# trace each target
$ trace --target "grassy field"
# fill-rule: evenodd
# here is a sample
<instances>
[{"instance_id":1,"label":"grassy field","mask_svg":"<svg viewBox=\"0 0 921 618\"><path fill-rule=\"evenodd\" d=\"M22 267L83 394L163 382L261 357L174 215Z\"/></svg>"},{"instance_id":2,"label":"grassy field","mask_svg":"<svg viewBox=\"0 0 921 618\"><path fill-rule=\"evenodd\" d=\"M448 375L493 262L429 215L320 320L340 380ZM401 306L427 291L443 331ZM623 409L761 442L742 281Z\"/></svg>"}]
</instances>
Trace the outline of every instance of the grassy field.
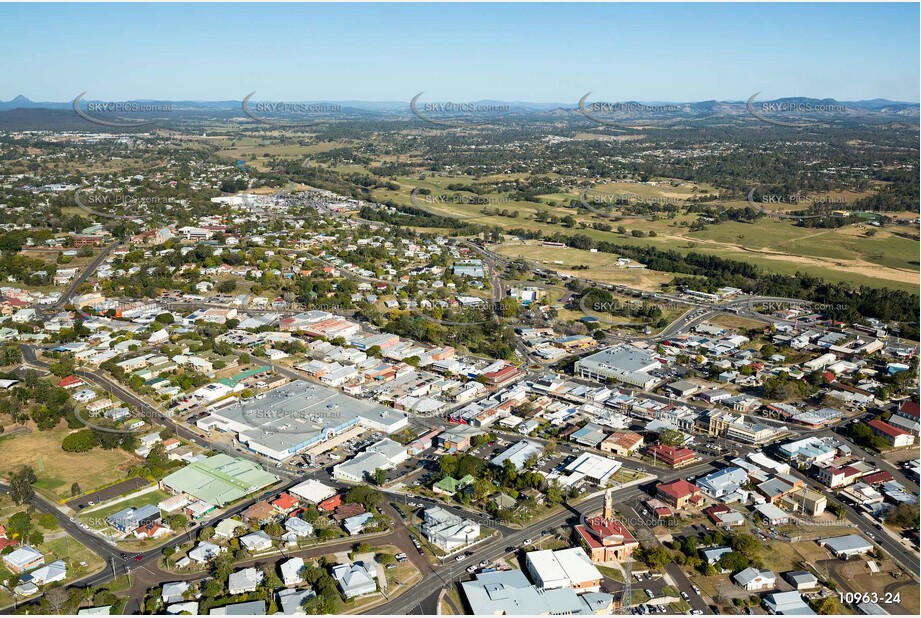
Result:
<instances>
[{"instance_id":1,"label":"grassy field","mask_svg":"<svg viewBox=\"0 0 921 618\"><path fill-rule=\"evenodd\" d=\"M594 253L578 249L542 246L538 241L526 241L512 240L504 244L488 247L493 251L501 255L513 258L523 258L548 267L564 275L588 277L606 283L626 285L630 287L652 291L659 291L662 285L672 280L674 276L644 269L636 269L620 268L616 266L618 255L606 253ZM588 266L589 270L575 270L574 266ZM553 262L563 262L562 266Z\"/></svg>"},{"instance_id":2,"label":"grassy field","mask_svg":"<svg viewBox=\"0 0 921 618\"><path fill-rule=\"evenodd\" d=\"M37 431L33 425L31 433L0 437L0 457L5 471L23 465L32 465L38 479L33 487L54 499L69 498L72 482L78 482L84 491L110 484L120 479L129 466L138 461L136 457L118 449L109 450L95 449L86 453L69 453L61 450L61 440L72 431L63 422L56 429L48 431Z\"/></svg>"},{"instance_id":3,"label":"grassy field","mask_svg":"<svg viewBox=\"0 0 921 618\"><path fill-rule=\"evenodd\" d=\"M688 228L697 215L677 215L672 218L626 216L616 222L587 210L578 211L564 206L579 197L579 191L568 193L548 194L531 201L510 202L501 194L483 194L491 201L490 208L519 211L516 218L482 214L483 206L452 202L431 202L417 197L415 204L431 212L507 229L521 227L548 233L585 234L595 239L635 246L653 246L685 253L692 250L756 264L772 272L791 274L801 272L858 285L884 286L906 290L916 290L919 270L917 231L905 225L879 229L860 224L836 229L799 228L787 219L765 218L754 224L726 222L693 232ZM633 194L639 200L659 200L682 204L687 197L707 194L716 188L660 179L660 185L644 185L636 183L612 183L591 189L587 196ZM415 187L430 189L434 195L444 195L449 183L477 184L467 176L427 176L422 180L412 176L398 178L399 191L377 190L374 197L406 204L411 203L410 194ZM566 228L560 224L540 223L532 218L539 209L560 218L569 215L588 226L595 222L622 225L629 231L656 232L656 237L639 237L592 229ZM745 207L747 201L719 202L724 207ZM829 195L850 201L862 195L852 193ZM511 175L481 178L479 182L514 179Z\"/></svg>"}]
</instances>

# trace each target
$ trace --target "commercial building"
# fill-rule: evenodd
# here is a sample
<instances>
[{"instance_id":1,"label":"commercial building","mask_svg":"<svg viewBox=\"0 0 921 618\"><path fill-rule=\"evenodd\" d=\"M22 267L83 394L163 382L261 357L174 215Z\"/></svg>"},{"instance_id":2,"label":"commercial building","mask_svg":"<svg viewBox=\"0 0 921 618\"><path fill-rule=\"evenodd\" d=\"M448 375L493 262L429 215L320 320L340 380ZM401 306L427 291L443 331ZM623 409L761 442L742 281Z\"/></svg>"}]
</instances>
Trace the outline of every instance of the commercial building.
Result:
<instances>
[{"instance_id":1,"label":"commercial building","mask_svg":"<svg viewBox=\"0 0 921 618\"><path fill-rule=\"evenodd\" d=\"M559 480L564 485L568 487L576 486L586 480L602 486L608 483L617 472L621 469L622 465L619 461L597 455L593 453L583 453L564 468L565 475L561 476Z\"/></svg>"},{"instance_id":2,"label":"commercial building","mask_svg":"<svg viewBox=\"0 0 921 618\"><path fill-rule=\"evenodd\" d=\"M224 454L219 454L193 463L163 478L160 483L162 488L174 494L183 493L203 502L220 507L240 499L278 481L278 477L264 470L256 464L247 460L234 458Z\"/></svg>"},{"instance_id":3,"label":"commercial building","mask_svg":"<svg viewBox=\"0 0 921 618\"><path fill-rule=\"evenodd\" d=\"M913 445L915 441L914 434L879 419L872 419L867 424L875 434L884 438L892 447L899 448Z\"/></svg>"},{"instance_id":4,"label":"commercial building","mask_svg":"<svg viewBox=\"0 0 921 618\"><path fill-rule=\"evenodd\" d=\"M611 613L614 598L606 593L594 592L578 595L574 589L568 587L542 590L530 583L521 570L510 570L477 574L474 580L460 583L473 615L561 615L584 614L606 615Z\"/></svg>"},{"instance_id":5,"label":"commercial building","mask_svg":"<svg viewBox=\"0 0 921 618\"><path fill-rule=\"evenodd\" d=\"M247 401L238 401L212 411L209 420L217 429L237 433L239 441L255 452L279 461L286 459L302 451L326 441L355 426L389 434L408 426L408 416L403 412L368 401L354 398L323 386L301 381L295 381Z\"/></svg>"},{"instance_id":6,"label":"commercial building","mask_svg":"<svg viewBox=\"0 0 921 618\"><path fill-rule=\"evenodd\" d=\"M656 460L674 468L682 467L690 464L697 460L697 454L692 450L685 447L675 447L663 444L656 444L647 448L647 454Z\"/></svg>"},{"instance_id":7,"label":"commercial building","mask_svg":"<svg viewBox=\"0 0 921 618\"><path fill-rule=\"evenodd\" d=\"M575 373L580 377L600 381L614 380L650 391L660 379L651 373L665 364L665 360L658 357L654 351L641 349L630 345L622 345L607 349L577 361L575 365Z\"/></svg>"},{"instance_id":8,"label":"commercial building","mask_svg":"<svg viewBox=\"0 0 921 618\"><path fill-rule=\"evenodd\" d=\"M576 547L557 551L550 550L534 551L526 553L526 567L537 587L544 590L567 587L579 592L599 592L602 575L581 547Z\"/></svg>"},{"instance_id":9,"label":"commercial building","mask_svg":"<svg viewBox=\"0 0 921 618\"><path fill-rule=\"evenodd\" d=\"M644 440L641 434L631 431L616 431L610 435L601 442L600 449L605 452L609 452L619 456L630 456L642 447Z\"/></svg>"},{"instance_id":10,"label":"commercial building","mask_svg":"<svg viewBox=\"0 0 921 618\"><path fill-rule=\"evenodd\" d=\"M445 551L451 551L455 549L475 542L479 537L481 530L479 523L472 520L459 517L438 506L424 510L423 515L424 520L421 528L422 532L430 542Z\"/></svg>"},{"instance_id":11,"label":"commercial building","mask_svg":"<svg viewBox=\"0 0 921 618\"><path fill-rule=\"evenodd\" d=\"M873 545L868 541L859 535L855 534L841 536L824 539L818 541L820 545L826 548L839 558L846 559L852 556L865 554L873 549Z\"/></svg>"},{"instance_id":12,"label":"commercial building","mask_svg":"<svg viewBox=\"0 0 921 618\"><path fill-rule=\"evenodd\" d=\"M657 497L668 504L672 505L677 509L681 509L693 505L699 504L702 499L702 493L700 488L684 479L678 479L668 483L664 483L657 486Z\"/></svg>"}]
</instances>

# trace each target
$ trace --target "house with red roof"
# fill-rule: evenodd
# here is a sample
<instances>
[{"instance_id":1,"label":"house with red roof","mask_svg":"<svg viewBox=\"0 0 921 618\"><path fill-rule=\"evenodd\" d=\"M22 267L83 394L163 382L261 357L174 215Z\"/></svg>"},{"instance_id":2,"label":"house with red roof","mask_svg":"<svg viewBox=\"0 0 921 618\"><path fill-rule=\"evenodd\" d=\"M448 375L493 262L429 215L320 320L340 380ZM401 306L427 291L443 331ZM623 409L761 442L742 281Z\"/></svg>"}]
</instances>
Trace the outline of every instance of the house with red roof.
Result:
<instances>
[{"instance_id":1,"label":"house with red roof","mask_svg":"<svg viewBox=\"0 0 921 618\"><path fill-rule=\"evenodd\" d=\"M332 512L338 507L342 504L343 498L341 494L338 494L320 502L317 506L320 511Z\"/></svg>"},{"instance_id":2,"label":"house with red roof","mask_svg":"<svg viewBox=\"0 0 921 618\"><path fill-rule=\"evenodd\" d=\"M71 389L76 388L83 384L83 382L78 376L71 375L64 378L57 383L57 386L66 389Z\"/></svg>"},{"instance_id":3,"label":"house with red roof","mask_svg":"<svg viewBox=\"0 0 921 618\"><path fill-rule=\"evenodd\" d=\"M914 445L915 440L915 435L879 419L874 419L866 423L875 434L884 438L893 447L897 448Z\"/></svg>"},{"instance_id":4,"label":"house with red roof","mask_svg":"<svg viewBox=\"0 0 921 618\"><path fill-rule=\"evenodd\" d=\"M282 514L288 514L299 505L298 499L291 494L286 492L284 492L270 504Z\"/></svg>"},{"instance_id":5,"label":"house with red roof","mask_svg":"<svg viewBox=\"0 0 921 618\"><path fill-rule=\"evenodd\" d=\"M657 486L656 490L658 498L664 502L673 506L677 509L686 508L690 506L695 506L701 503L703 499L702 492L697 486L683 479L679 479L667 483L663 483Z\"/></svg>"}]
</instances>

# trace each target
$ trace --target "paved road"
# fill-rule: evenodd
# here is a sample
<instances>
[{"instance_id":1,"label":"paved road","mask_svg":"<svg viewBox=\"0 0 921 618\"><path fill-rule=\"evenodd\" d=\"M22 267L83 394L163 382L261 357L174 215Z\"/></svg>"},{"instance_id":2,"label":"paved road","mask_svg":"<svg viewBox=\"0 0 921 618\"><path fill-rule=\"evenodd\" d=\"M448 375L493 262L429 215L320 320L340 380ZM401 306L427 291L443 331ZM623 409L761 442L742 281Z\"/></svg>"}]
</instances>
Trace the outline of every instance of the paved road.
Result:
<instances>
[{"instance_id":1,"label":"paved road","mask_svg":"<svg viewBox=\"0 0 921 618\"><path fill-rule=\"evenodd\" d=\"M505 549L511 548L515 551L526 546L524 541L530 539L534 541L540 538L542 531L566 525L571 526L580 522L583 517L592 515L601 510L604 495L594 495L580 502L575 506L566 505L562 511L520 530L514 530L497 541L475 551L474 555L459 561L451 561L439 567L435 567L432 573L417 585L417 589L424 591L429 589L453 586L458 582L469 577L465 568L478 564L481 560L494 561L511 553ZM419 599L420 595L416 595L411 598L401 598L364 613L379 614L388 614L429 613L422 610L432 606L433 599L437 600L437 590L433 590L432 594ZM666 482L684 476L701 474L714 470L710 462L678 470L665 471L659 474L658 481ZM643 489L634 486L615 492L616 505L643 494Z\"/></svg>"}]
</instances>

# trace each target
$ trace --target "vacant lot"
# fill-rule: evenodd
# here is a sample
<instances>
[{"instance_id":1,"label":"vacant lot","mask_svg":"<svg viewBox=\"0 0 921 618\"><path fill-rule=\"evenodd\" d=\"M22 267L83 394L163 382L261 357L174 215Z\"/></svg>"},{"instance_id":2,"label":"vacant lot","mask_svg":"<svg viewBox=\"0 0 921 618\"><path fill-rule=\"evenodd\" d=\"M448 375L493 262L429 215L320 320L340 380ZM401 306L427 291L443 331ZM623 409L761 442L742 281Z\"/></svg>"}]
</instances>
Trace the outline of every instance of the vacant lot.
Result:
<instances>
[{"instance_id":1,"label":"vacant lot","mask_svg":"<svg viewBox=\"0 0 921 618\"><path fill-rule=\"evenodd\" d=\"M30 432L0 437L0 458L4 471L24 465L31 465L38 478L35 488L49 496L58 499L70 497L72 482L78 482L83 492L117 481L131 465L139 461L136 457L119 449L105 450L97 448L85 453L68 453L61 449L61 440L72 431L63 422L58 428L48 431L38 431L32 426Z\"/></svg>"},{"instance_id":2,"label":"vacant lot","mask_svg":"<svg viewBox=\"0 0 921 618\"><path fill-rule=\"evenodd\" d=\"M661 285L672 281L674 275L641 269L620 268L616 265L617 255L606 253L594 253L578 249L542 246L537 240L524 242L513 240L504 244L490 247L495 253L513 258L524 258L539 265L543 265L562 274L589 278L606 283L620 284L639 289L657 291L661 289ZM588 266L589 270L574 270L575 266ZM563 262L561 265L554 262Z\"/></svg>"}]
</instances>

